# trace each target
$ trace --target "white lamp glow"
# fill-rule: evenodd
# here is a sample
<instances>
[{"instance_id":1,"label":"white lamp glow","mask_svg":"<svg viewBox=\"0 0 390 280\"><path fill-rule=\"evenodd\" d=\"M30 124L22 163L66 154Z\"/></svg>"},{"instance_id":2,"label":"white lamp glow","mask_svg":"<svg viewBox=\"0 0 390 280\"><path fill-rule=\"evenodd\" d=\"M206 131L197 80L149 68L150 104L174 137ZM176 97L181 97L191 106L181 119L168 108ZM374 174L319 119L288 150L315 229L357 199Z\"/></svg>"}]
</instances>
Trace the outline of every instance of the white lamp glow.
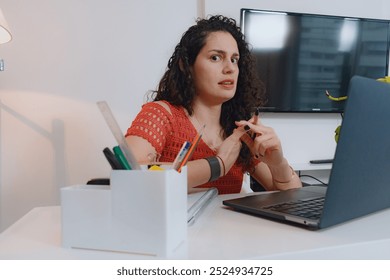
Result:
<instances>
[{"instance_id":1,"label":"white lamp glow","mask_svg":"<svg viewBox=\"0 0 390 280\"><path fill-rule=\"evenodd\" d=\"M11 33L10 33L8 25L0 8L0 44L6 43L10 41L11 41L12 37Z\"/></svg>"}]
</instances>

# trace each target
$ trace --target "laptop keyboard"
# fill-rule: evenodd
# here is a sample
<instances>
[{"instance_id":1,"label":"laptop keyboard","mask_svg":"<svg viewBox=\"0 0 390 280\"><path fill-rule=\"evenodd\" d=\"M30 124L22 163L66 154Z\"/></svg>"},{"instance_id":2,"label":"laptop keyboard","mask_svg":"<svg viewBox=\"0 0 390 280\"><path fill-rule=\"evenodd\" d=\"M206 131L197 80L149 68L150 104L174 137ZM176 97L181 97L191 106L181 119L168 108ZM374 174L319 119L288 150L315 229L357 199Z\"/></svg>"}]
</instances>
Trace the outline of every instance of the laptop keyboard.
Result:
<instances>
[{"instance_id":1,"label":"laptop keyboard","mask_svg":"<svg viewBox=\"0 0 390 280\"><path fill-rule=\"evenodd\" d=\"M323 208L324 201L324 197L319 197L321 198L316 198L308 200L300 200L292 202L278 204L265 207L263 208L270 210L284 213L302 217L312 219L319 219Z\"/></svg>"}]
</instances>

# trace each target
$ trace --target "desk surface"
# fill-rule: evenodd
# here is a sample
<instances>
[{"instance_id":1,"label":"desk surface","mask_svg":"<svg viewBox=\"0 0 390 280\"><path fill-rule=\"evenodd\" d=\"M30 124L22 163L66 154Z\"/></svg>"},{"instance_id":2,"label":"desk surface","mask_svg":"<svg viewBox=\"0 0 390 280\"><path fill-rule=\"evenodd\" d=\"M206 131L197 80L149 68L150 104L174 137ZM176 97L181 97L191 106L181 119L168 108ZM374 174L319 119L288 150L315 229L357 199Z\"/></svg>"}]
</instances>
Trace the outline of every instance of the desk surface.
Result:
<instances>
[{"instance_id":1,"label":"desk surface","mask_svg":"<svg viewBox=\"0 0 390 280\"><path fill-rule=\"evenodd\" d=\"M197 219L188 229L188 259L195 259L385 259L390 260L390 209L366 216L325 230L313 231L233 211L222 206L222 200L234 198L244 194L235 195L221 195L214 199ZM61 248L61 208L57 206L35 208L6 230L0 236L0 259L144 259L143 255L137 255L78 249Z\"/></svg>"}]
</instances>

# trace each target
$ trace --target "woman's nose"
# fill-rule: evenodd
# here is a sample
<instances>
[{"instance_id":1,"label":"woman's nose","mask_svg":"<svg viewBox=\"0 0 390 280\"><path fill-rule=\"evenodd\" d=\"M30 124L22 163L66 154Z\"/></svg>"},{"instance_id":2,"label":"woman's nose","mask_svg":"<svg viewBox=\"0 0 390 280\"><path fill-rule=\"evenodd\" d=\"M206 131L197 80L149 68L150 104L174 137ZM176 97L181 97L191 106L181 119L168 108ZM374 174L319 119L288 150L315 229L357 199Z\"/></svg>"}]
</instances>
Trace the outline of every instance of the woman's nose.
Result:
<instances>
[{"instance_id":1,"label":"woman's nose","mask_svg":"<svg viewBox=\"0 0 390 280\"><path fill-rule=\"evenodd\" d=\"M235 71L236 65L236 64L229 60L225 62L223 70L224 73L233 73Z\"/></svg>"}]
</instances>

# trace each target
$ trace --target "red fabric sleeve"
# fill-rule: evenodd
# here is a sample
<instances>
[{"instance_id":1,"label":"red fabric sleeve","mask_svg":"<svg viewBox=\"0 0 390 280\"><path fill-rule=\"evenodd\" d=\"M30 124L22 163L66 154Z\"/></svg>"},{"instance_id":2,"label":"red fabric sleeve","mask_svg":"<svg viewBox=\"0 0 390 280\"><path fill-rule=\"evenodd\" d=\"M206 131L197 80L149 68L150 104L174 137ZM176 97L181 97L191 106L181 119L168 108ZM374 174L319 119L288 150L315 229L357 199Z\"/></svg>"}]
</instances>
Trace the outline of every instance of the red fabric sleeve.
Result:
<instances>
[{"instance_id":1,"label":"red fabric sleeve","mask_svg":"<svg viewBox=\"0 0 390 280\"><path fill-rule=\"evenodd\" d=\"M149 102L142 106L142 110L138 114L132 123L125 136L133 135L142 137L143 138L152 144L152 146L156 149L157 153L161 154L163 149L165 145L166 138L169 134L172 129L170 119L171 115L165 108L158 104L153 102Z\"/></svg>"}]
</instances>

